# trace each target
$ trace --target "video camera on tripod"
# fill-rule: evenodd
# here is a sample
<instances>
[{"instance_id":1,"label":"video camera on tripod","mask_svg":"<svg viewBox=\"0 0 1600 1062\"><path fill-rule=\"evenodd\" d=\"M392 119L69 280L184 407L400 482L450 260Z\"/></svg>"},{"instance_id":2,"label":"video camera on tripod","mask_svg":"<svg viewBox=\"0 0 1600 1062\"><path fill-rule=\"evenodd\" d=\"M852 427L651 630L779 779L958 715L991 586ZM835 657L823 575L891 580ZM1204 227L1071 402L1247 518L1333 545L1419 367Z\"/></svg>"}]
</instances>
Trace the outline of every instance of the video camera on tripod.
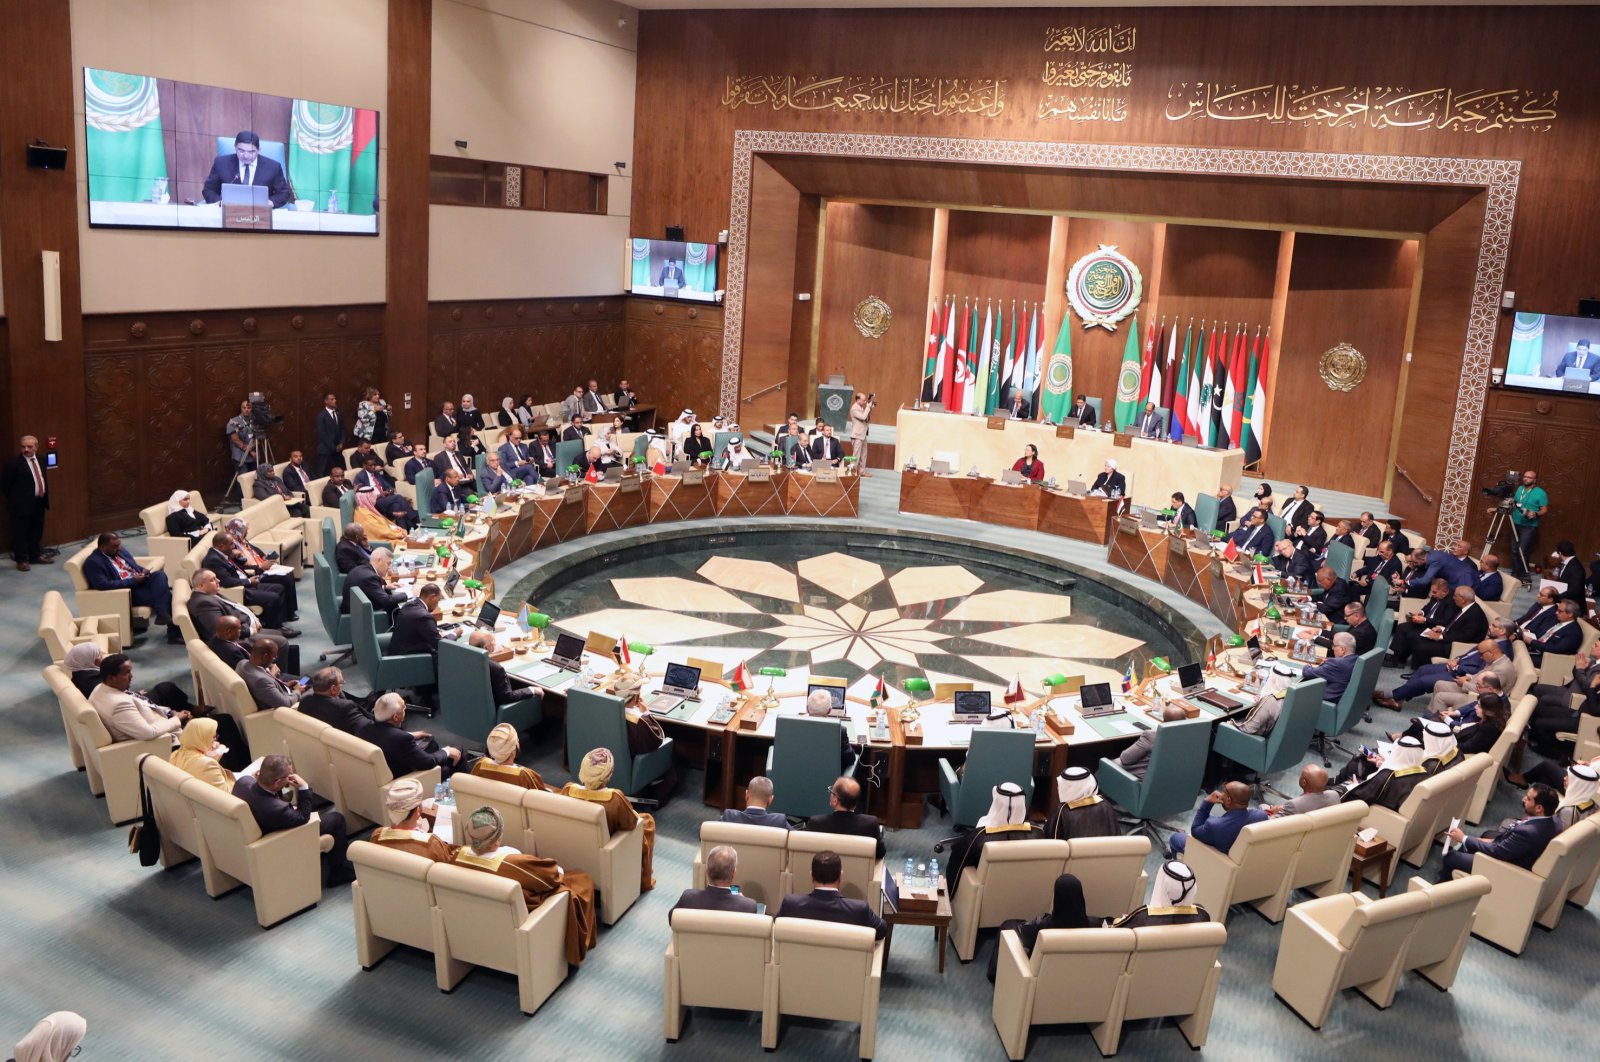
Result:
<instances>
[{"instance_id":1,"label":"video camera on tripod","mask_svg":"<svg viewBox=\"0 0 1600 1062\"><path fill-rule=\"evenodd\" d=\"M263 392L253 391L248 394L247 399L250 405L250 424L257 434L263 434L270 430L273 426L284 421L284 415L274 415L270 402L266 398Z\"/></svg>"},{"instance_id":2,"label":"video camera on tripod","mask_svg":"<svg viewBox=\"0 0 1600 1062\"><path fill-rule=\"evenodd\" d=\"M1509 470L1502 481L1480 489L1484 495L1498 499L1496 507L1499 512L1509 513L1513 506L1513 497L1519 484L1520 477L1516 470Z\"/></svg>"}]
</instances>

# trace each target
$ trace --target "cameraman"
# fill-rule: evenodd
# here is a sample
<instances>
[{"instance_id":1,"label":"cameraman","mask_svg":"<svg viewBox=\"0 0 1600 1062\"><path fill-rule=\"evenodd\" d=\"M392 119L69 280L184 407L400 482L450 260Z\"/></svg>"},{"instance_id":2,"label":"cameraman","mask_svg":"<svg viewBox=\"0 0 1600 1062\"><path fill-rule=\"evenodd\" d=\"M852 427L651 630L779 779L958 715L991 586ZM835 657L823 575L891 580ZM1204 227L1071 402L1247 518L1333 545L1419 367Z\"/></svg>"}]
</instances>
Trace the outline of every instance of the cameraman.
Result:
<instances>
[{"instance_id":1,"label":"cameraman","mask_svg":"<svg viewBox=\"0 0 1600 1062\"><path fill-rule=\"evenodd\" d=\"M1520 483L1511 496L1512 507L1510 515L1515 541L1513 553L1513 574L1520 579L1527 579L1529 575L1527 558L1532 556L1537 536L1540 518L1548 512L1548 496L1545 490L1537 484L1537 472L1529 469L1522 474Z\"/></svg>"},{"instance_id":2,"label":"cameraman","mask_svg":"<svg viewBox=\"0 0 1600 1062\"><path fill-rule=\"evenodd\" d=\"M870 417L875 404L875 392L871 394L857 393L850 410L850 437L852 445L852 454L856 459L856 474L866 476L866 460Z\"/></svg>"},{"instance_id":3,"label":"cameraman","mask_svg":"<svg viewBox=\"0 0 1600 1062\"><path fill-rule=\"evenodd\" d=\"M241 401L239 414L228 421L225 430L229 442L231 459L236 473L254 470L257 466L254 450L254 440L256 436L256 430L252 416L252 404L248 398Z\"/></svg>"}]
</instances>

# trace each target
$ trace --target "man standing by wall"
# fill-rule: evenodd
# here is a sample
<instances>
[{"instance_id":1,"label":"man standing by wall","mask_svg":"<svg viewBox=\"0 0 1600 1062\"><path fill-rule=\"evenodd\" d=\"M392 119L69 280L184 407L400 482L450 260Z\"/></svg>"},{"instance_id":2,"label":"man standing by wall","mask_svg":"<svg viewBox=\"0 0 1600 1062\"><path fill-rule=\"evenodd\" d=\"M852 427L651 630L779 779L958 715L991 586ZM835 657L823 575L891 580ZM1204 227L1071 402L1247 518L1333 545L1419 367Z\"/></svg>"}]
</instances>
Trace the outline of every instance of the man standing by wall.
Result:
<instances>
[{"instance_id":1,"label":"man standing by wall","mask_svg":"<svg viewBox=\"0 0 1600 1062\"><path fill-rule=\"evenodd\" d=\"M10 520L13 554L18 570L28 571L33 564L54 562L42 555L42 537L46 513L49 507L49 490L44 468L37 456L38 442L36 437L27 434L20 439L21 452L8 460L0 474L0 493L4 496Z\"/></svg>"},{"instance_id":2,"label":"man standing by wall","mask_svg":"<svg viewBox=\"0 0 1600 1062\"><path fill-rule=\"evenodd\" d=\"M1510 515L1515 541L1513 552L1513 574L1520 579L1526 579L1529 575L1528 558L1532 556L1541 517L1547 513L1549 500L1546 491L1537 484L1537 473L1533 470L1527 470L1522 475L1521 483L1513 494L1513 507Z\"/></svg>"}]
</instances>

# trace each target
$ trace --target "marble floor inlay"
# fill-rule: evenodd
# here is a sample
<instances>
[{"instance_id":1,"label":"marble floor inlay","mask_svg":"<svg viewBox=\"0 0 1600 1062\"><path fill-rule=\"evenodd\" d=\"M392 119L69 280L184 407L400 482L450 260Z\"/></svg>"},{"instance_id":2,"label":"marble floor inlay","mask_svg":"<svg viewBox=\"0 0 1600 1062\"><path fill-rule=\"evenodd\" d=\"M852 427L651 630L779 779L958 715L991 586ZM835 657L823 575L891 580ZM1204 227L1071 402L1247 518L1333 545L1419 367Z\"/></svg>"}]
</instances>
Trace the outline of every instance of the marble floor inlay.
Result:
<instances>
[{"instance_id":1,"label":"marble floor inlay","mask_svg":"<svg viewBox=\"0 0 1600 1062\"><path fill-rule=\"evenodd\" d=\"M797 565L799 576L841 598L848 600L875 586L883 580L884 572L878 564L841 553L836 552L800 560Z\"/></svg>"},{"instance_id":2,"label":"marble floor inlay","mask_svg":"<svg viewBox=\"0 0 1600 1062\"><path fill-rule=\"evenodd\" d=\"M904 606L965 597L983 585L980 578L961 566L907 567L889 579L897 603Z\"/></svg>"},{"instance_id":3,"label":"marble floor inlay","mask_svg":"<svg viewBox=\"0 0 1600 1062\"><path fill-rule=\"evenodd\" d=\"M613 579L612 585L619 599L628 603L646 607L696 613L717 613L756 614L761 611L720 587L678 577Z\"/></svg>"},{"instance_id":4,"label":"marble floor inlay","mask_svg":"<svg viewBox=\"0 0 1600 1062\"><path fill-rule=\"evenodd\" d=\"M769 561L713 556L700 566L698 572L702 577L723 588L748 592L797 603L800 599L797 581L794 574Z\"/></svg>"}]
</instances>

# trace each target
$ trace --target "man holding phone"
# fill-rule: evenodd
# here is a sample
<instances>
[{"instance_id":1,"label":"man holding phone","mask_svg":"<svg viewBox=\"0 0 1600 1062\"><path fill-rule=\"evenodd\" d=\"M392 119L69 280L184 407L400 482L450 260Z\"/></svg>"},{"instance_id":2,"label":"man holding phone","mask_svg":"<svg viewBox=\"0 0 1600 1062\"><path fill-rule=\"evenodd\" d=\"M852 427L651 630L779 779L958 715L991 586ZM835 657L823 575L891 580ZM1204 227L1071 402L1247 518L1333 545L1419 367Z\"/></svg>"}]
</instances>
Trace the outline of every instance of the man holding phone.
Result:
<instances>
[{"instance_id":1,"label":"man holding phone","mask_svg":"<svg viewBox=\"0 0 1600 1062\"><path fill-rule=\"evenodd\" d=\"M864 395L857 392L850 411L850 437L852 445L852 454L856 459L856 468L859 475L866 476L866 461L871 411L875 406L875 392Z\"/></svg>"},{"instance_id":2,"label":"man holding phone","mask_svg":"<svg viewBox=\"0 0 1600 1062\"><path fill-rule=\"evenodd\" d=\"M276 664L278 648L275 642L265 638L257 638L251 643L249 659L239 664L237 669L259 710L268 711L275 708L297 706L308 684L308 679L281 674Z\"/></svg>"}]
</instances>

